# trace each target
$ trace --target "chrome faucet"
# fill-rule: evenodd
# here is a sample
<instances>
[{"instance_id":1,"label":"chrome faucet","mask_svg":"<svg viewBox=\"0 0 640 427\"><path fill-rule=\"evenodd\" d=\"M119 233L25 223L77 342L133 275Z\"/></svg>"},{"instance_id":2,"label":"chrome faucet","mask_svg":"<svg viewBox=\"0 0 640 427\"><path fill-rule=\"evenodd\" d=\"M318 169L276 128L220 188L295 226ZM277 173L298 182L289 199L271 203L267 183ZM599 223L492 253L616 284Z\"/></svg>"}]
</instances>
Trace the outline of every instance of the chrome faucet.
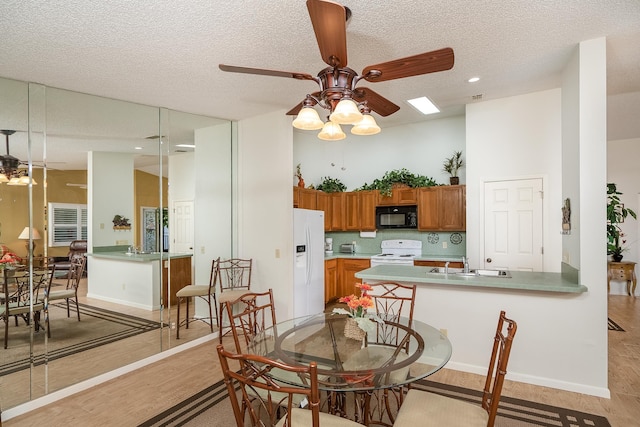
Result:
<instances>
[{"instance_id":1,"label":"chrome faucet","mask_svg":"<svg viewBox=\"0 0 640 427\"><path fill-rule=\"evenodd\" d=\"M448 261L446 262L445 263L445 274L448 274L449 270L448 272L450 262Z\"/></svg>"},{"instance_id":2,"label":"chrome faucet","mask_svg":"<svg viewBox=\"0 0 640 427\"><path fill-rule=\"evenodd\" d=\"M463 268L464 273L469 273L469 267L468 258L465 256L462 257L463 266L464 270Z\"/></svg>"}]
</instances>

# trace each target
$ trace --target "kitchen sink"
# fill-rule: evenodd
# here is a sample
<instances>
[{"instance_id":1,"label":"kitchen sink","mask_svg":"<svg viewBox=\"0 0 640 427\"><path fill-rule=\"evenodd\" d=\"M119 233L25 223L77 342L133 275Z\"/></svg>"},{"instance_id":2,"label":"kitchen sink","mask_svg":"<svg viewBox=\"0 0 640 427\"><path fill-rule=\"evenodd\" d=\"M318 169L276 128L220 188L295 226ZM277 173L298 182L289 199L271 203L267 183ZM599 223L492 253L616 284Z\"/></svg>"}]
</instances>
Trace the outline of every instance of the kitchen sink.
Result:
<instances>
[{"instance_id":1,"label":"kitchen sink","mask_svg":"<svg viewBox=\"0 0 640 427\"><path fill-rule=\"evenodd\" d=\"M460 276L474 277L478 276L487 277L512 278L510 272L506 270L477 269L473 269L468 272L464 272L463 268L448 268L448 274L454 274ZM436 274L445 274L446 269L443 267L434 267L428 271L429 273Z\"/></svg>"}]
</instances>

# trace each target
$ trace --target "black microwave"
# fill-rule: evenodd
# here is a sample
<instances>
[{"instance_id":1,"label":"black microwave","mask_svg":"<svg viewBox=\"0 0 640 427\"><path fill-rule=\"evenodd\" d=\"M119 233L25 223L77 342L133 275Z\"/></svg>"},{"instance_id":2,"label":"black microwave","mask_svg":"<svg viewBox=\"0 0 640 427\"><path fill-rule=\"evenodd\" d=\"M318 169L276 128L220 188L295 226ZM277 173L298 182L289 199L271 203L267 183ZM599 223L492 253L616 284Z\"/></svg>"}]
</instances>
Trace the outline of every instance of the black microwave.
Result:
<instances>
[{"instance_id":1,"label":"black microwave","mask_svg":"<svg viewBox=\"0 0 640 427\"><path fill-rule=\"evenodd\" d=\"M376 229L397 229L401 228L408 229L417 229L417 205L404 205L402 206L380 206L376 207Z\"/></svg>"}]
</instances>

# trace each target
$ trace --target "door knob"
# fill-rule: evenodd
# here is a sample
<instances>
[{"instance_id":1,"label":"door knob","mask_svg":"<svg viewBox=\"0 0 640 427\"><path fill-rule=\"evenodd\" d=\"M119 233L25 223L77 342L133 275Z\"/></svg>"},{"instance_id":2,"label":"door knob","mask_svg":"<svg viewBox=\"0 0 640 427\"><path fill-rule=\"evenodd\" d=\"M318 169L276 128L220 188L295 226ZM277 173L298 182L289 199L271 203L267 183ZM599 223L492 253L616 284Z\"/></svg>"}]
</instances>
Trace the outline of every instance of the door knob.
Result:
<instances>
[{"instance_id":1,"label":"door knob","mask_svg":"<svg viewBox=\"0 0 640 427\"><path fill-rule=\"evenodd\" d=\"M487 263L491 263L492 261L492 259L491 258L487 258L486 261Z\"/></svg>"}]
</instances>

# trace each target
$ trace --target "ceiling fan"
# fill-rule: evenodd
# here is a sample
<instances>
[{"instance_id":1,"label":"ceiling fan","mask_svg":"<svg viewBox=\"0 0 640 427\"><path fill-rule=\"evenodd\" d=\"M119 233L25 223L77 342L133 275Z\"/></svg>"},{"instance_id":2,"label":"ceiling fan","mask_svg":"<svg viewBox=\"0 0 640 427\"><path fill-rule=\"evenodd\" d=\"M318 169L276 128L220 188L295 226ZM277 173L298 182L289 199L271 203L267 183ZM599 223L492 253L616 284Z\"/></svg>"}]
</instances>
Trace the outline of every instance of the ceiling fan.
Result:
<instances>
[{"instance_id":1,"label":"ceiling fan","mask_svg":"<svg viewBox=\"0 0 640 427\"><path fill-rule=\"evenodd\" d=\"M36 184L35 180L30 179L27 170L19 167L28 163L21 161L17 158L11 155L10 156L9 143L9 136L15 134L15 130L0 129L1 134L5 135L6 143L6 155L0 155L0 183L6 182L9 185L28 185L30 181L35 185Z\"/></svg>"},{"instance_id":2,"label":"ceiling fan","mask_svg":"<svg viewBox=\"0 0 640 427\"><path fill-rule=\"evenodd\" d=\"M355 87L361 79L373 83L449 70L454 66L454 54L452 48L445 48L412 56L365 67L361 75L347 67L346 24L351 15L351 10L337 3L327 0L306 0L307 7L323 61L330 66L319 72L316 77L305 73L278 71L218 64L222 71L292 78L302 80L313 80L319 85L320 90L306 96L304 100L289 111L286 115L298 115L293 123L294 127L309 130L323 129L318 136L322 139L334 140L343 139L345 135L340 128L339 124L353 124L352 133L363 135L378 133L380 129L370 114L373 111L384 117L396 112L401 108L368 87ZM328 123L323 123L314 108L315 104L330 111Z\"/></svg>"}]
</instances>

